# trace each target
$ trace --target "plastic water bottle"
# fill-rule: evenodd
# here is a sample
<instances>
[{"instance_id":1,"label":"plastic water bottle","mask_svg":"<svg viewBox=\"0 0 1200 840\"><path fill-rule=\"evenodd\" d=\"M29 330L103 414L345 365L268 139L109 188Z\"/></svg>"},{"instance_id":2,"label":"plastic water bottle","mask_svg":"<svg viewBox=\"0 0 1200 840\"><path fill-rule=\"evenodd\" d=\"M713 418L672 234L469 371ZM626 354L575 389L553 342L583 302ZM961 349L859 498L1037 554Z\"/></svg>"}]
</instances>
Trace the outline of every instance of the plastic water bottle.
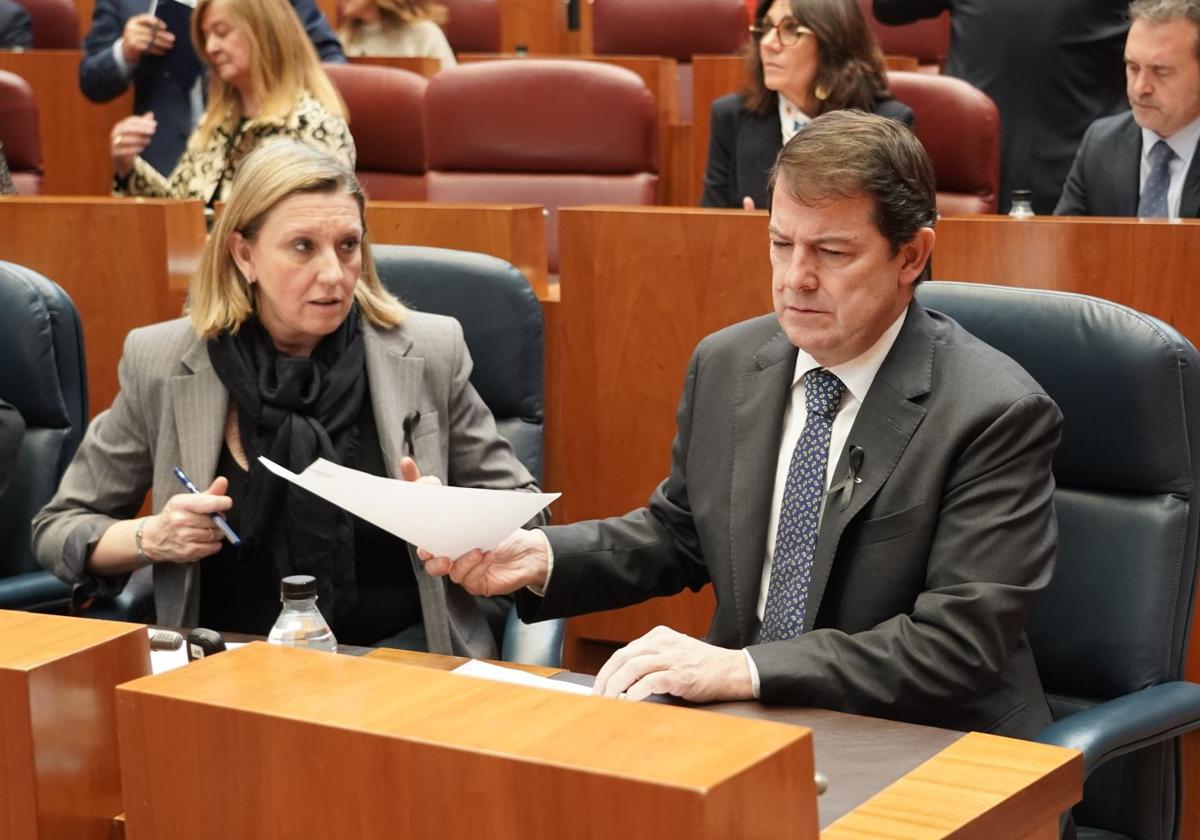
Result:
<instances>
[{"instance_id":1,"label":"plastic water bottle","mask_svg":"<svg viewBox=\"0 0 1200 840\"><path fill-rule=\"evenodd\" d=\"M328 624L316 606L317 596L316 578L309 575L295 575L281 579L281 590L282 610L268 637L269 643L333 652L337 652L337 641Z\"/></svg>"},{"instance_id":2,"label":"plastic water bottle","mask_svg":"<svg viewBox=\"0 0 1200 840\"><path fill-rule=\"evenodd\" d=\"M1011 197L1012 199L1009 214L1010 217L1020 219L1033 218L1035 215L1031 202L1032 198L1032 191L1025 189L1012 190Z\"/></svg>"}]
</instances>

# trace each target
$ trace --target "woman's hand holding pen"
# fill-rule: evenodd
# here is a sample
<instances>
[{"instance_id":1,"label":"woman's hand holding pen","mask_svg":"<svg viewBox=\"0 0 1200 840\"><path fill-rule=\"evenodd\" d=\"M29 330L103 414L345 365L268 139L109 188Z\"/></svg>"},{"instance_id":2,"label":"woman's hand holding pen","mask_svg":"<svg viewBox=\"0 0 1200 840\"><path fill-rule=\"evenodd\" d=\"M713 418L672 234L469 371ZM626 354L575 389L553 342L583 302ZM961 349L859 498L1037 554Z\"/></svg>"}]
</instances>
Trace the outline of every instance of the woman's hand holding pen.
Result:
<instances>
[{"instance_id":1,"label":"woman's hand holding pen","mask_svg":"<svg viewBox=\"0 0 1200 840\"><path fill-rule=\"evenodd\" d=\"M217 553L221 548L223 536L212 520L210 514L228 512L232 506L232 499L227 494L228 480L218 476L207 489L200 493L180 493L170 498L158 514L147 519L142 529L142 551L154 562L168 562L185 563L194 562Z\"/></svg>"}]
</instances>

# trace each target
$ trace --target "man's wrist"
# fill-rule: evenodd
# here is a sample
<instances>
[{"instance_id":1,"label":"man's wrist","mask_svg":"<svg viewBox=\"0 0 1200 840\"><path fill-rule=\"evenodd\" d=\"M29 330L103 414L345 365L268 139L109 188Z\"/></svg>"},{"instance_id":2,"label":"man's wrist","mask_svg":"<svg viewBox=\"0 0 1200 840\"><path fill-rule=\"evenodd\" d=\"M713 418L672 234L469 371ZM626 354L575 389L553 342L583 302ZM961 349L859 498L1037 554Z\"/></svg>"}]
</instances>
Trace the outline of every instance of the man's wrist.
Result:
<instances>
[{"instance_id":1,"label":"man's wrist","mask_svg":"<svg viewBox=\"0 0 1200 840\"><path fill-rule=\"evenodd\" d=\"M150 557L146 554L144 547L144 530L151 517L143 517L138 523L137 529L134 534L134 543L137 554L138 561L144 565L149 565L153 562Z\"/></svg>"},{"instance_id":2,"label":"man's wrist","mask_svg":"<svg viewBox=\"0 0 1200 840\"><path fill-rule=\"evenodd\" d=\"M536 528L531 531L542 541L543 549L546 559L546 568L544 578L540 583L534 582L529 583L526 588L531 592L539 597L544 597L549 585L550 580L553 570L554 556L552 547L547 536L544 531L539 528Z\"/></svg>"},{"instance_id":3,"label":"man's wrist","mask_svg":"<svg viewBox=\"0 0 1200 840\"><path fill-rule=\"evenodd\" d=\"M747 647L741 650L745 657L749 670L752 694L755 700L761 698L761 686L759 673L755 662Z\"/></svg>"}]
</instances>

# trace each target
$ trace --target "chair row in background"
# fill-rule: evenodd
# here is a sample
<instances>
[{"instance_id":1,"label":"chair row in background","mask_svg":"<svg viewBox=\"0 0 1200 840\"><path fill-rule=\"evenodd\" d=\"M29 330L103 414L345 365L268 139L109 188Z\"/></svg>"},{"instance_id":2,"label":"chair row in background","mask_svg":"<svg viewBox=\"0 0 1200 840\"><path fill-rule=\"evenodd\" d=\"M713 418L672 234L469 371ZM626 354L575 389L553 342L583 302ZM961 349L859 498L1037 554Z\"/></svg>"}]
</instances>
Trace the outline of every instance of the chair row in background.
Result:
<instances>
[{"instance_id":1,"label":"chair row in background","mask_svg":"<svg viewBox=\"0 0 1200 840\"><path fill-rule=\"evenodd\" d=\"M658 203L690 205L698 200L708 137L708 108L713 98L741 87L745 73L738 53L746 44L748 15L741 0L601 0L593 5L581 3L581 27L590 56L574 56L630 68L645 80L658 109L660 185L657 192ZM29 81L42 110L38 119L43 150L24 156L23 166L36 174L44 159L45 177L39 191L51 194L108 194L111 188L107 141L110 126L133 107L127 95L100 107L86 101L77 89L78 50L51 52L35 49L24 54L0 51L0 70L15 71ZM447 33L465 63L504 56L521 25L530 24L538 7L550 3L541 16L550 19L564 7L559 0L452 0ZM86 30L91 16L88 0L26 0L35 18L35 43L62 47L79 45L70 28ZM903 49L915 54L894 66L908 66L907 61L934 61L945 52L944 19L906 27L876 27L887 48ZM983 193L976 183L956 177L955 172L984 157L971 143L964 143L963 164L947 160L944 192ZM417 170L411 150L400 155L401 162L371 168L408 174ZM430 76L439 69L437 61L416 59L414 68ZM939 135L936 115L925 120L930 138ZM911 34L938 29L940 37L920 39ZM354 59L358 61L396 64L394 59ZM947 124L961 126L961 108ZM0 123L0 141L8 129ZM22 191L35 191L35 185L27 184ZM336 8L325 11L336 19Z\"/></svg>"}]
</instances>

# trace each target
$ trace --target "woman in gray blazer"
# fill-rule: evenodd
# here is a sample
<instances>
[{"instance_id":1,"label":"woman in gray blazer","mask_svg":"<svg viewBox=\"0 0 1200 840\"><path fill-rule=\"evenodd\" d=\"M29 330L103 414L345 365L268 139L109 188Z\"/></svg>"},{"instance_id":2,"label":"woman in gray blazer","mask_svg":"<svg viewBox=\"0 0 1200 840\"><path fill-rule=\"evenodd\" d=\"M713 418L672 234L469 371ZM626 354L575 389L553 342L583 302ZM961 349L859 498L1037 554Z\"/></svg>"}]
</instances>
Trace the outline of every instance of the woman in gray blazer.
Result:
<instances>
[{"instance_id":1,"label":"woman in gray blazer","mask_svg":"<svg viewBox=\"0 0 1200 840\"><path fill-rule=\"evenodd\" d=\"M134 330L127 338L120 367L120 391L112 406L93 421L53 500L34 520L34 544L41 563L61 578L107 595L121 589L133 569L153 565L157 619L161 624L266 634L277 615L279 578L295 573L317 576L320 607L343 644L385 644L494 658L494 639L474 599L456 586L427 576L402 541L265 471L260 454L298 473L319 457L379 475L417 479L423 474L464 486L534 490L534 481L496 430L493 418L468 380L472 364L456 320L407 310L381 287L366 241L363 194L351 170L322 151L291 141L273 141L248 156L204 252L189 293L189 317ZM209 515L220 512L243 540L238 547L225 540ZM203 492L182 493L175 469L179 466ZM152 493L152 516L137 516L147 489Z\"/></svg>"}]
</instances>

